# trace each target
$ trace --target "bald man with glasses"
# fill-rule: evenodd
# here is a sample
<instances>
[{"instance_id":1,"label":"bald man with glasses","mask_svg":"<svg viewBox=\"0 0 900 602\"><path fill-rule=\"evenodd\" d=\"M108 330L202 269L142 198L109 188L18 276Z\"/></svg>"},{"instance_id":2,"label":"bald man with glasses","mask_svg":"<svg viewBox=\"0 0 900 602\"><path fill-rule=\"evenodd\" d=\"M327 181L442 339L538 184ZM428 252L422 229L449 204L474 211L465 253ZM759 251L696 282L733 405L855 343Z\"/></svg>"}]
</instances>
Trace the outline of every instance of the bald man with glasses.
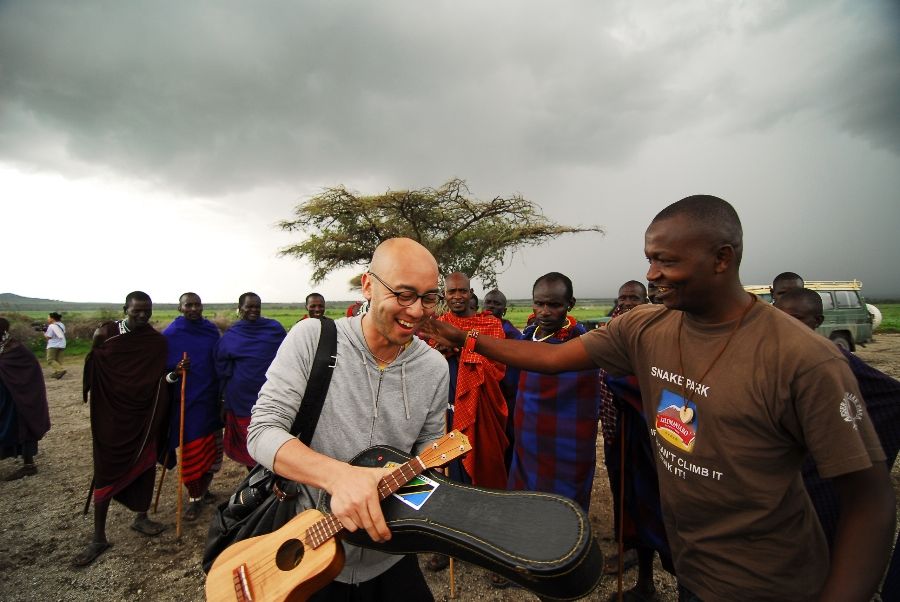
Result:
<instances>
[{"instance_id":1,"label":"bald man with glasses","mask_svg":"<svg viewBox=\"0 0 900 602\"><path fill-rule=\"evenodd\" d=\"M313 437L308 447L288 432L300 407L322 327L321 320L303 320L292 328L271 365L253 411L248 432L248 451L258 462L299 484L298 511L314 507L323 491L331 494L331 511L350 532L363 528L374 541L386 541L391 535L381 511L377 487L384 470L352 466L347 462L364 449L379 443L417 454L445 432L445 412L449 383L447 363L440 354L414 335L422 321L430 317L440 299L437 262L428 250L411 239L397 238L384 241L375 249L369 269L362 277L362 291L370 306L365 315L336 319L337 351L332 378ZM395 556L343 543L346 563L335 581L313 596L311 600L403 599L434 600L414 555Z\"/></svg>"}]
</instances>

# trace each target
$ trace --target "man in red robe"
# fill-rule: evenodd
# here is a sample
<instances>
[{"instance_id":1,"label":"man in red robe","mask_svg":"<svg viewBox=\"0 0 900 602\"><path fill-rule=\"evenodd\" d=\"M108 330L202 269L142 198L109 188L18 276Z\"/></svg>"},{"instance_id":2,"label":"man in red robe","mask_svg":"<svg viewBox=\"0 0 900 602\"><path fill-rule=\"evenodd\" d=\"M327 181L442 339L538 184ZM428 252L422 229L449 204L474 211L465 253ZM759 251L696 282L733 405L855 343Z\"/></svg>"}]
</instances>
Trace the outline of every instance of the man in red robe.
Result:
<instances>
[{"instance_id":1,"label":"man in red robe","mask_svg":"<svg viewBox=\"0 0 900 602\"><path fill-rule=\"evenodd\" d=\"M474 449L462 459L460 472L451 463L451 477L483 487L505 489L507 477L504 456L509 441L505 433L508 410L500 385L506 366L465 348L444 350L450 367L450 387L448 421L448 430L457 429L467 435ZM473 293L468 275L455 271L445 279L445 297L449 310L438 318L466 331L476 330L480 336L504 338L502 322L488 312L477 314L470 304Z\"/></svg>"}]
</instances>

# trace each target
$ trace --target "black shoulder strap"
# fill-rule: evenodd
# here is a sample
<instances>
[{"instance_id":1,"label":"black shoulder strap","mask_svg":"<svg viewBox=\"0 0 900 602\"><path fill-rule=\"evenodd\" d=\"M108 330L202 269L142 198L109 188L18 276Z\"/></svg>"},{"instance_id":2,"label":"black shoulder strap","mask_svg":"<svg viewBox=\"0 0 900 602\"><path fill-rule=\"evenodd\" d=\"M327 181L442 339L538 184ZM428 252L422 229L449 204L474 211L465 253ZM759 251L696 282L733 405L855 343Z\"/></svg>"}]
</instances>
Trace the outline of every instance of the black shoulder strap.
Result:
<instances>
[{"instance_id":1,"label":"black shoulder strap","mask_svg":"<svg viewBox=\"0 0 900 602\"><path fill-rule=\"evenodd\" d=\"M334 320L322 316L320 337L300 409L291 428L291 433L299 438L304 444L309 445L313 437L329 386L336 359L337 347L337 339L336 326Z\"/></svg>"}]
</instances>

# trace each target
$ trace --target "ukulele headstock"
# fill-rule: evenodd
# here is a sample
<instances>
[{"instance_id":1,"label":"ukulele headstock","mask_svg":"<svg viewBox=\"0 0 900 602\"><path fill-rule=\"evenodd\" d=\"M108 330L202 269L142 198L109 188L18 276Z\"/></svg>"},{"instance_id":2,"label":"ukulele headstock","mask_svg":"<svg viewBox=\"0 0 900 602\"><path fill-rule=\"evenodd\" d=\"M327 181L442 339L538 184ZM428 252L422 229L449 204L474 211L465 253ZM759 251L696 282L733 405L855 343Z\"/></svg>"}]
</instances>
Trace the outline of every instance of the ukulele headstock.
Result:
<instances>
[{"instance_id":1,"label":"ukulele headstock","mask_svg":"<svg viewBox=\"0 0 900 602\"><path fill-rule=\"evenodd\" d=\"M419 458L426 468L434 468L442 466L466 453L472 449L471 445L466 435L457 430L453 430L434 442L426 449L419 454Z\"/></svg>"}]
</instances>

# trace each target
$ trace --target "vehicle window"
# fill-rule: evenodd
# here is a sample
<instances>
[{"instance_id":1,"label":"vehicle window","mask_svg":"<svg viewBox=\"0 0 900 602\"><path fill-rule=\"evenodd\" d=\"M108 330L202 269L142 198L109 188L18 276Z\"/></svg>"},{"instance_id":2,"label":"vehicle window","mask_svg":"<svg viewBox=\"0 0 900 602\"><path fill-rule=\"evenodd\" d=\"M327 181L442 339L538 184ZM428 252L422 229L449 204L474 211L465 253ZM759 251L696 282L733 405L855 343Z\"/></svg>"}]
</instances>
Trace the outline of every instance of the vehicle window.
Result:
<instances>
[{"instance_id":1,"label":"vehicle window","mask_svg":"<svg viewBox=\"0 0 900 602\"><path fill-rule=\"evenodd\" d=\"M861 305L857 291L833 291L836 299L836 304L838 308L859 308Z\"/></svg>"},{"instance_id":2,"label":"vehicle window","mask_svg":"<svg viewBox=\"0 0 900 602\"><path fill-rule=\"evenodd\" d=\"M822 299L823 306L823 310L830 310L834 308L834 306L830 292L822 291L817 291Z\"/></svg>"}]
</instances>

